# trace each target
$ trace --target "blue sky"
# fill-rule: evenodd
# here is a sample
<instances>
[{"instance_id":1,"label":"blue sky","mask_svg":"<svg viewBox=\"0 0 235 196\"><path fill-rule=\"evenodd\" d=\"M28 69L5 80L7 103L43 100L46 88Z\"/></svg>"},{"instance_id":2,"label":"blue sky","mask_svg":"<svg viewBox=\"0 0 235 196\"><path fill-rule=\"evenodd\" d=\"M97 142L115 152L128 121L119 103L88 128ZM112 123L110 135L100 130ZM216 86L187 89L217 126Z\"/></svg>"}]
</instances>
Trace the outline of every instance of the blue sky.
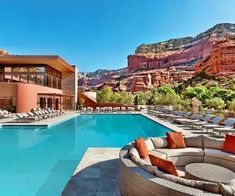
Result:
<instances>
[{"instance_id":1,"label":"blue sky","mask_svg":"<svg viewBox=\"0 0 235 196\"><path fill-rule=\"evenodd\" d=\"M21 55L30 54L55 54L59 55L71 64L77 65L80 71L94 71L100 68L115 69L127 66L127 56L134 53L137 46L143 43L153 43L172 38L176 38L184 36L193 36L213 26L218 23L225 22L235 23L235 0L65 0L0 0L0 48L6 49L9 53Z\"/></svg>"}]
</instances>

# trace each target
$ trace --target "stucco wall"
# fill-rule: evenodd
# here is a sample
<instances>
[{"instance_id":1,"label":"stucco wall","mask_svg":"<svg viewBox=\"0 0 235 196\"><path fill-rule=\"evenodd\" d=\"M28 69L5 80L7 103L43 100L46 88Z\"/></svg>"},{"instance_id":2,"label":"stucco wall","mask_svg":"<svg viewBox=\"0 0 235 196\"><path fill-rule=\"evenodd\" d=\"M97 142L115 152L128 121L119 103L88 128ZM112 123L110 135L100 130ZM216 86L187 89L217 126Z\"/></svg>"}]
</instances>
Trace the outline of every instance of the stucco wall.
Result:
<instances>
[{"instance_id":1,"label":"stucco wall","mask_svg":"<svg viewBox=\"0 0 235 196\"><path fill-rule=\"evenodd\" d=\"M29 112L32 108L36 108L37 106L37 94L40 93L54 93L61 94L62 92L62 90L41 86L30 84L17 83L17 103L16 112Z\"/></svg>"},{"instance_id":2,"label":"stucco wall","mask_svg":"<svg viewBox=\"0 0 235 196\"><path fill-rule=\"evenodd\" d=\"M7 83L0 83L0 97L16 97L17 95L17 84Z\"/></svg>"}]
</instances>

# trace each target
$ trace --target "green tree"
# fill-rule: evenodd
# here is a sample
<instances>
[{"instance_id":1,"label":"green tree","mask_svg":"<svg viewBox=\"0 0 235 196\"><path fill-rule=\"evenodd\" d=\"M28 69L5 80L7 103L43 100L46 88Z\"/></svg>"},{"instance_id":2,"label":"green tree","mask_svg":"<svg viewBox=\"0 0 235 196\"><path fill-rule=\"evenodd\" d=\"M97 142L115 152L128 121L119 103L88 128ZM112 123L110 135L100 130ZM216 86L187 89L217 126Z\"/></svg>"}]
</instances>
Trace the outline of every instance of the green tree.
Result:
<instances>
[{"instance_id":1,"label":"green tree","mask_svg":"<svg viewBox=\"0 0 235 196\"><path fill-rule=\"evenodd\" d=\"M218 97L214 97L216 98L208 99L207 98L205 105L209 108L214 108L215 110L219 110L224 108L225 107L225 103L224 100Z\"/></svg>"},{"instance_id":2,"label":"green tree","mask_svg":"<svg viewBox=\"0 0 235 196\"><path fill-rule=\"evenodd\" d=\"M168 93L166 95L160 94L159 96L159 94L154 96L154 104L159 105L168 105L166 106L173 105L177 105L178 101L179 103L180 98L179 96L175 94L176 95Z\"/></svg>"},{"instance_id":3,"label":"green tree","mask_svg":"<svg viewBox=\"0 0 235 196\"><path fill-rule=\"evenodd\" d=\"M191 98L192 100L193 97L197 97L197 94L193 87L190 86L188 87L183 91L182 95L186 98Z\"/></svg>"},{"instance_id":4,"label":"green tree","mask_svg":"<svg viewBox=\"0 0 235 196\"><path fill-rule=\"evenodd\" d=\"M229 111L231 111L235 112L235 100L234 100L230 102L228 106Z\"/></svg>"},{"instance_id":5,"label":"green tree","mask_svg":"<svg viewBox=\"0 0 235 196\"><path fill-rule=\"evenodd\" d=\"M113 95L113 91L112 90L109 86L105 86L100 92L98 92L97 98L98 102L107 103L105 102L110 102Z\"/></svg>"},{"instance_id":6,"label":"green tree","mask_svg":"<svg viewBox=\"0 0 235 196\"><path fill-rule=\"evenodd\" d=\"M134 98L133 94L129 93L131 92L122 91L121 93L120 91L120 96L121 96L123 100L122 101L123 104L132 105L134 102Z\"/></svg>"},{"instance_id":7,"label":"green tree","mask_svg":"<svg viewBox=\"0 0 235 196\"><path fill-rule=\"evenodd\" d=\"M225 102L230 101L230 97L232 93L232 91L227 89L221 89L213 95L215 96L213 97L218 97L224 100Z\"/></svg>"},{"instance_id":8,"label":"green tree","mask_svg":"<svg viewBox=\"0 0 235 196\"><path fill-rule=\"evenodd\" d=\"M162 86L156 89L154 93L157 94L164 95L169 94L176 95L176 93L172 87L165 85L167 86Z\"/></svg>"}]
</instances>

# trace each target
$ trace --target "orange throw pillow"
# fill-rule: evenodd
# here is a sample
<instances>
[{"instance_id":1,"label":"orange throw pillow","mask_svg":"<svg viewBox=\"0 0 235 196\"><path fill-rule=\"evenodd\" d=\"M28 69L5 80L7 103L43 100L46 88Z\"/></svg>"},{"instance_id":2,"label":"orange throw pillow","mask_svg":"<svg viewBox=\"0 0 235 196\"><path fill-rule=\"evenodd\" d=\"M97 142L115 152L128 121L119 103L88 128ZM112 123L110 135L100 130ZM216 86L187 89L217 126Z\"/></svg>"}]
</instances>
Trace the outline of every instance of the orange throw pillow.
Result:
<instances>
[{"instance_id":1,"label":"orange throw pillow","mask_svg":"<svg viewBox=\"0 0 235 196\"><path fill-rule=\"evenodd\" d=\"M146 158L148 156L148 152L147 147L143 138L137 138L139 139L135 140L135 147L139 153L139 154L141 158Z\"/></svg>"},{"instance_id":2,"label":"orange throw pillow","mask_svg":"<svg viewBox=\"0 0 235 196\"><path fill-rule=\"evenodd\" d=\"M226 134L225 140L224 142L223 151L226 152L235 154L235 135L232 135Z\"/></svg>"},{"instance_id":3,"label":"orange throw pillow","mask_svg":"<svg viewBox=\"0 0 235 196\"><path fill-rule=\"evenodd\" d=\"M177 176L179 176L175 165L173 162L165 159L162 159L162 158L151 155L149 155L150 160L152 165L155 166L159 167L157 168L159 169L166 173L171 174Z\"/></svg>"},{"instance_id":4,"label":"orange throw pillow","mask_svg":"<svg viewBox=\"0 0 235 196\"><path fill-rule=\"evenodd\" d=\"M168 146L170 149L179 148L186 148L186 147L183 135L181 132L167 132L166 135L167 133L167 138Z\"/></svg>"}]
</instances>

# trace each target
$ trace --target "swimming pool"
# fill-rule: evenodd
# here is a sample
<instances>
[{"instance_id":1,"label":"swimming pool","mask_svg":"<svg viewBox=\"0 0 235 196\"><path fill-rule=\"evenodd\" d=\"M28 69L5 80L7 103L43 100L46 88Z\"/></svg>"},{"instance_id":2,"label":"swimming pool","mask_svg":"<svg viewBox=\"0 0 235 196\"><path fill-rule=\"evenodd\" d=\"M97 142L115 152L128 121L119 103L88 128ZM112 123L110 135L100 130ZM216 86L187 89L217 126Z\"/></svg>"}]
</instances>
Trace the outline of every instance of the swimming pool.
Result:
<instances>
[{"instance_id":1,"label":"swimming pool","mask_svg":"<svg viewBox=\"0 0 235 196\"><path fill-rule=\"evenodd\" d=\"M82 115L49 128L24 127L14 128L0 128L0 196L10 196L19 195L23 196L38 195L47 196L60 195L67 182L78 164L82 156L88 147L121 147L125 144L135 139L140 136L144 137L151 136L163 136L169 129L141 115L117 115L108 115Z\"/></svg>"}]
</instances>

